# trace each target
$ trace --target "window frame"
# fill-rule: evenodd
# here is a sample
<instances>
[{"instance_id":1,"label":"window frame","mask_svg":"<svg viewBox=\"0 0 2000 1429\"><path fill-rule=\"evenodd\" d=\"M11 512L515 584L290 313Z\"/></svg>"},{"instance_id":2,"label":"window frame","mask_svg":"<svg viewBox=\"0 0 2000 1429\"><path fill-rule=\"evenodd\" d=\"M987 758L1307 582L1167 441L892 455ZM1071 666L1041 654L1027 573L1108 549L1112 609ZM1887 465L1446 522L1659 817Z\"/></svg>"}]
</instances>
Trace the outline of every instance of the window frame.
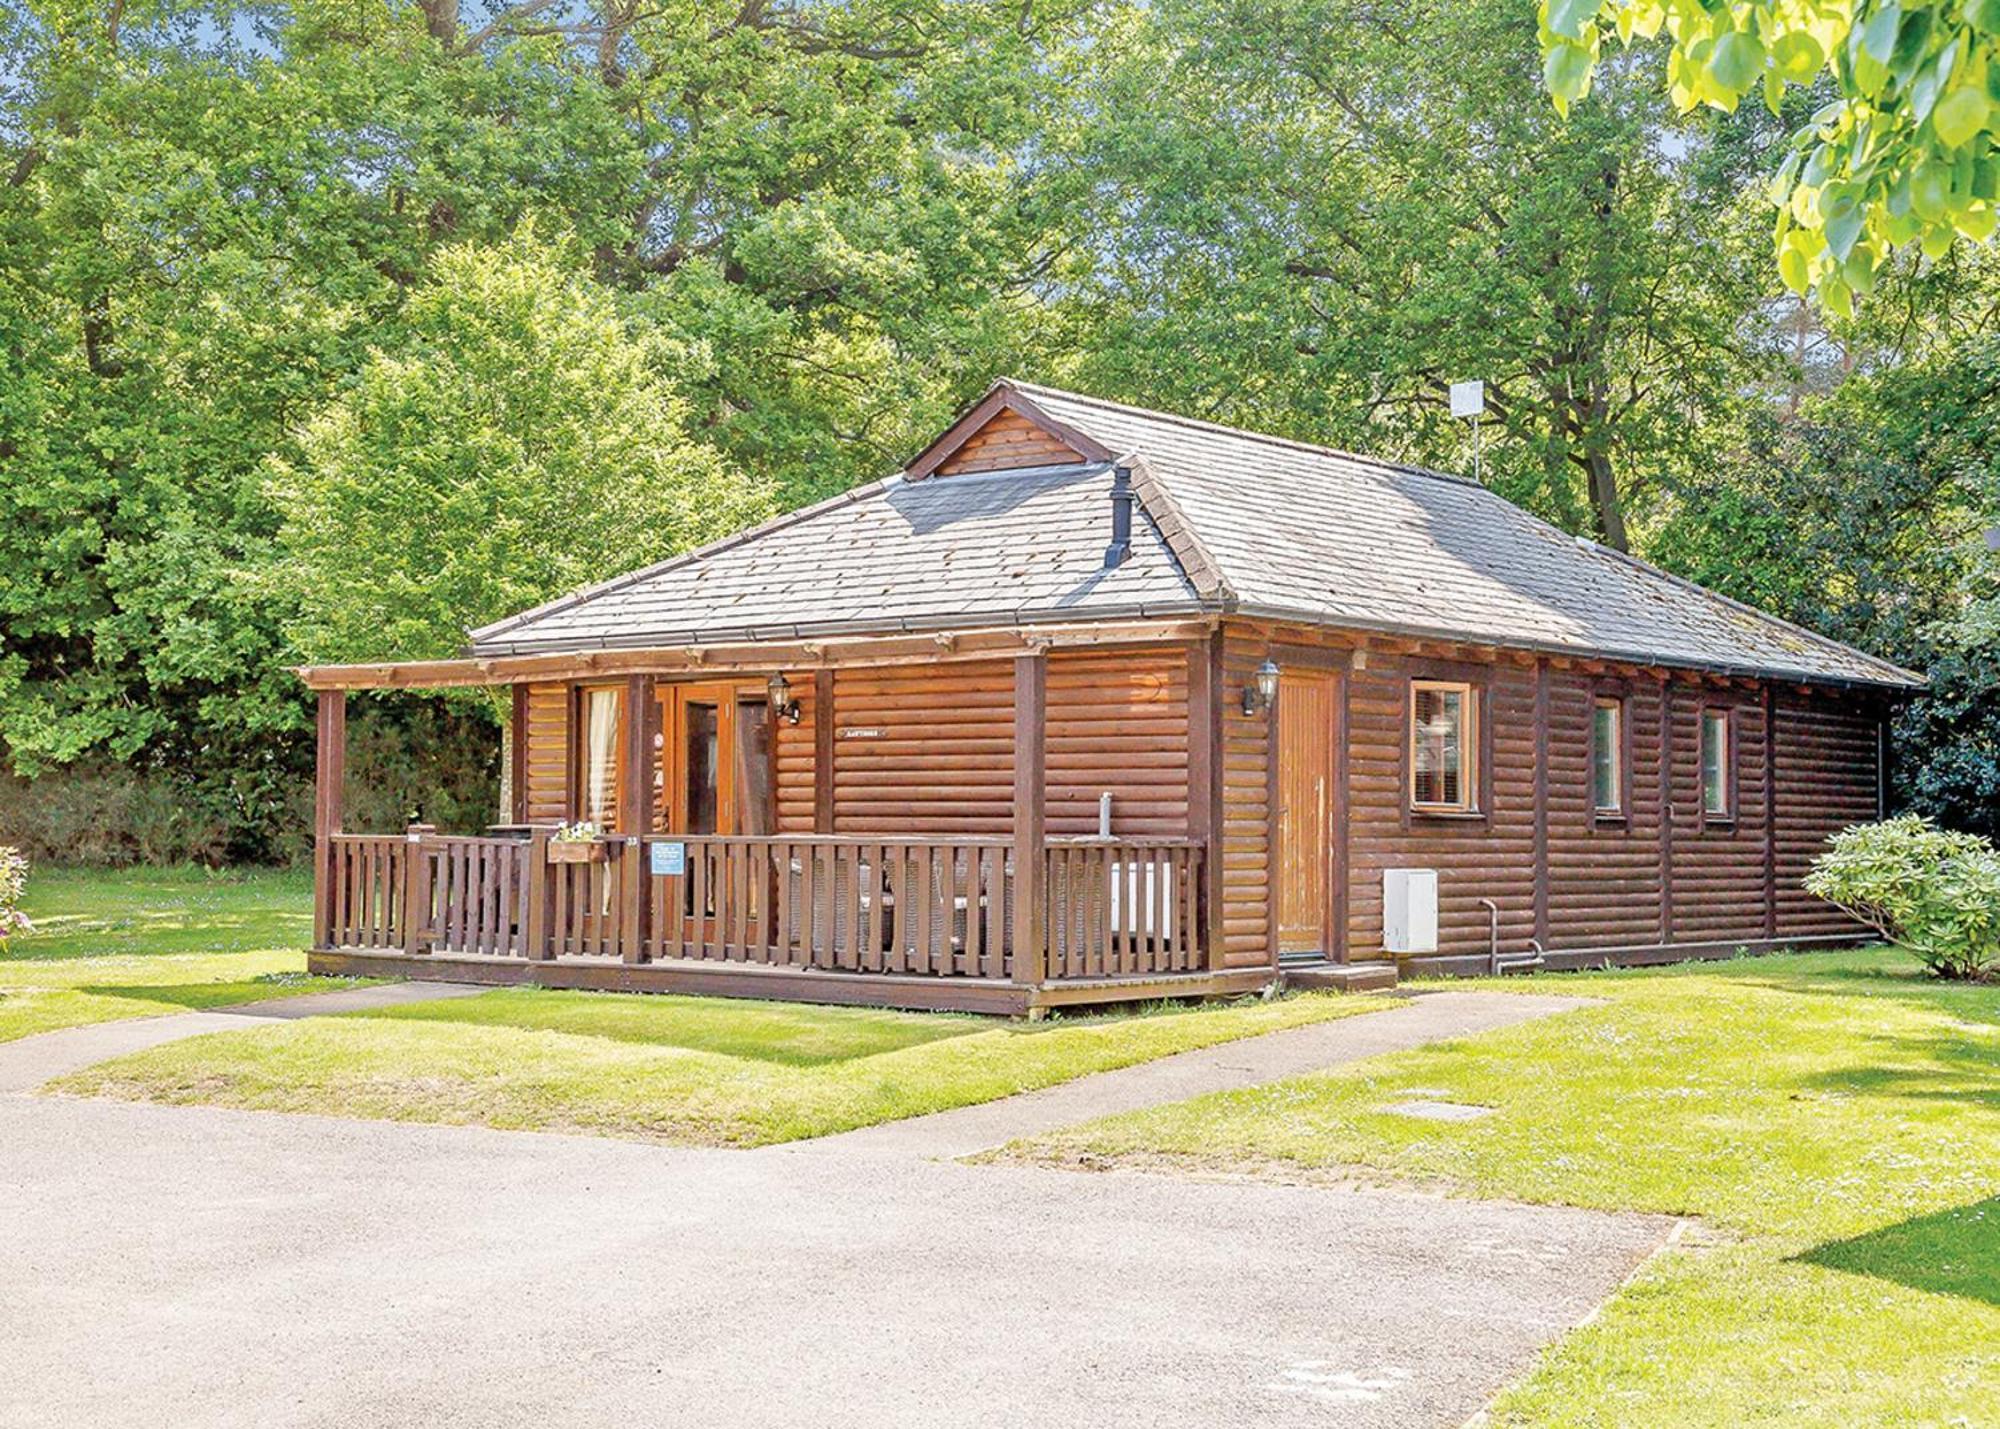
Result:
<instances>
[{"instance_id":1,"label":"window frame","mask_svg":"<svg viewBox=\"0 0 2000 1429\"><path fill-rule=\"evenodd\" d=\"M1414 815L1442 818L1483 818L1481 780L1484 774L1482 688L1470 679L1413 674L1406 684L1405 740L1408 769L1406 784L1407 809ZM1462 797L1456 802L1421 801L1417 796L1418 694L1424 690L1459 693L1461 700L1460 756L1459 785Z\"/></svg>"},{"instance_id":2,"label":"window frame","mask_svg":"<svg viewBox=\"0 0 2000 1429\"><path fill-rule=\"evenodd\" d=\"M1592 692L1589 716L1588 763L1588 783L1591 817L1595 822L1622 823L1629 817L1632 782L1631 735L1629 696L1620 690L1598 689ZM1612 751L1613 803L1603 804L1598 801L1597 773L1601 750L1598 713L1608 709L1613 713L1615 746Z\"/></svg>"},{"instance_id":3,"label":"window frame","mask_svg":"<svg viewBox=\"0 0 2000 1429\"><path fill-rule=\"evenodd\" d=\"M1696 760L1697 804L1703 825L1729 826L1735 822L1738 802L1737 771L1739 742L1734 707L1720 704L1702 704L1698 711ZM1713 810L1709 805L1708 762L1711 725L1721 731L1721 750L1716 764L1718 789L1722 807Z\"/></svg>"}]
</instances>

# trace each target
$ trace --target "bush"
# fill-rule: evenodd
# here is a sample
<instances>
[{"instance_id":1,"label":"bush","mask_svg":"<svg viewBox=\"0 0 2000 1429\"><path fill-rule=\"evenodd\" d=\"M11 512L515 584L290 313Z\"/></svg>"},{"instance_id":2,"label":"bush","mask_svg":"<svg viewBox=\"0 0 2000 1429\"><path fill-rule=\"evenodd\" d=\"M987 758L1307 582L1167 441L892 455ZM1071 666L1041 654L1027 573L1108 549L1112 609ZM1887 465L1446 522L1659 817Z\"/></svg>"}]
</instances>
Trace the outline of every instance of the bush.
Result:
<instances>
[{"instance_id":1,"label":"bush","mask_svg":"<svg viewBox=\"0 0 2000 1429\"><path fill-rule=\"evenodd\" d=\"M30 781L8 772L0 750L0 839L40 863L70 866L296 864L309 853L313 820L313 752L309 733L234 751L157 749L128 765L85 763L49 770ZM499 733L489 715L417 696L388 695L349 702L346 826L357 831L397 831L418 816L447 830L475 831L494 821L497 802Z\"/></svg>"},{"instance_id":2,"label":"bush","mask_svg":"<svg viewBox=\"0 0 2000 1429\"><path fill-rule=\"evenodd\" d=\"M32 925L19 906L24 896L29 868L28 860L16 849L8 846L0 846L0 953L5 953L10 937L32 931Z\"/></svg>"},{"instance_id":3,"label":"bush","mask_svg":"<svg viewBox=\"0 0 2000 1429\"><path fill-rule=\"evenodd\" d=\"M1851 827L1832 838L1828 851L1817 858L1805 882L1807 890L1879 931L1885 939L1912 952L1937 976L1958 979L1984 978L2000 969L2000 852L1979 836L1941 830L1919 815L1907 815L1885 822Z\"/></svg>"}]
</instances>

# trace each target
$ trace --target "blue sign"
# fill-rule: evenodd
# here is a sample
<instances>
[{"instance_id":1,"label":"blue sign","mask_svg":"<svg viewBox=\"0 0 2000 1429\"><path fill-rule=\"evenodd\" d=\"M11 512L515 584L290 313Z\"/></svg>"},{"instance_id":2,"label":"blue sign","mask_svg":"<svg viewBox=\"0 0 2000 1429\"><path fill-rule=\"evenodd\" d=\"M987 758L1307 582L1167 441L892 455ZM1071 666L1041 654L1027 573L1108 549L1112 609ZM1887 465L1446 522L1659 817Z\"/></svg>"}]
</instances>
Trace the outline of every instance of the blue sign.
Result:
<instances>
[{"instance_id":1,"label":"blue sign","mask_svg":"<svg viewBox=\"0 0 2000 1429\"><path fill-rule=\"evenodd\" d=\"M655 876L683 876L686 872L686 844L682 842L655 842L649 845L650 855L650 873Z\"/></svg>"}]
</instances>

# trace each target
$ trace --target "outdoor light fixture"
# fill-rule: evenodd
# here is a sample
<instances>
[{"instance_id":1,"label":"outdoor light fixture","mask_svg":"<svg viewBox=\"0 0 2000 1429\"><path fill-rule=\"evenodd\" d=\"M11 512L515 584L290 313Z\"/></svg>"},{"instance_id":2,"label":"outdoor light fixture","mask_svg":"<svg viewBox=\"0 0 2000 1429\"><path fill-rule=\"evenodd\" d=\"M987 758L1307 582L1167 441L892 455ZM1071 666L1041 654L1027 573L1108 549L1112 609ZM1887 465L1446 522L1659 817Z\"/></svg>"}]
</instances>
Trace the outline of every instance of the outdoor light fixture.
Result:
<instances>
[{"instance_id":1,"label":"outdoor light fixture","mask_svg":"<svg viewBox=\"0 0 2000 1429\"><path fill-rule=\"evenodd\" d=\"M791 698L789 684L781 671L772 675L767 683L768 702L773 718L794 725L800 723L801 714L798 702Z\"/></svg>"},{"instance_id":2,"label":"outdoor light fixture","mask_svg":"<svg viewBox=\"0 0 2000 1429\"><path fill-rule=\"evenodd\" d=\"M1273 706L1278 692L1280 673L1279 667L1270 659L1266 659L1254 673L1253 682L1245 685L1242 698L1243 713L1247 716L1255 715L1260 709L1268 709Z\"/></svg>"}]
</instances>

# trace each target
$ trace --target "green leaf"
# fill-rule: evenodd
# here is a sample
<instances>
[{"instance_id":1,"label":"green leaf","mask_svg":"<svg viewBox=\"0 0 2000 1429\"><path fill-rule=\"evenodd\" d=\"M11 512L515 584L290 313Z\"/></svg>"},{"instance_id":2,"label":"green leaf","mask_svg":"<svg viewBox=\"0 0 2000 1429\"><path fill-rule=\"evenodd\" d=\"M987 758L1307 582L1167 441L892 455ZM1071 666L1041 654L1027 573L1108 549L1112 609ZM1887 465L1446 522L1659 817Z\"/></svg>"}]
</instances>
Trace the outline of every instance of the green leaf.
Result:
<instances>
[{"instance_id":1,"label":"green leaf","mask_svg":"<svg viewBox=\"0 0 2000 1429\"><path fill-rule=\"evenodd\" d=\"M1953 149L1963 145L1984 128L1990 112L1989 101L1980 89L1964 85L1950 93L1937 103L1932 118L1935 131L1942 142Z\"/></svg>"},{"instance_id":2,"label":"green leaf","mask_svg":"<svg viewBox=\"0 0 2000 1429\"><path fill-rule=\"evenodd\" d=\"M1592 23L1599 9L1599 0L1547 0L1547 26L1553 33L1574 40L1584 39L1586 26Z\"/></svg>"},{"instance_id":3,"label":"green leaf","mask_svg":"<svg viewBox=\"0 0 2000 1429\"><path fill-rule=\"evenodd\" d=\"M1948 167L1935 161L1926 161L1915 170L1911 177L1911 206L1917 216L1929 223L1935 223L1947 216L1951 206L1951 173Z\"/></svg>"},{"instance_id":4,"label":"green leaf","mask_svg":"<svg viewBox=\"0 0 2000 1429\"><path fill-rule=\"evenodd\" d=\"M1765 49L1755 36L1743 31L1732 31L1718 40L1706 68L1717 84L1733 96L1740 96L1754 83L1763 67Z\"/></svg>"},{"instance_id":5,"label":"green leaf","mask_svg":"<svg viewBox=\"0 0 2000 1429\"><path fill-rule=\"evenodd\" d=\"M2000 0L1967 0L1962 12L1967 22L1977 31L1990 35L2000 35Z\"/></svg>"},{"instance_id":6,"label":"green leaf","mask_svg":"<svg viewBox=\"0 0 2000 1429\"><path fill-rule=\"evenodd\" d=\"M1886 67L1893 57L1903 17L1901 7L1897 0L1891 0L1888 4L1881 6L1868 19L1861 32L1861 47L1870 58Z\"/></svg>"},{"instance_id":7,"label":"green leaf","mask_svg":"<svg viewBox=\"0 0 2000 1429\"><path fill-rule=\"evenodd\" d=\"M1991 238L1996 228L1996 211L1988 204L1966 209L1955 215L1954 222L1959 233L1976 242L1984 242Z\"/></svg>"},{"instance_id":8,"label":"green leaf","mask_svg":"<svg viewBox=\"0 0 2000 1429\"><path fill-rule=\"evenodd\" d=\"M1826 56L1818 42L1811 34L1798 30L1790 30L1779 36L1770 47L1771 56L1777 71L1785 80L1801 84L1810 83L1825 62Z\"/></svg>"},{"instance_id":9,"label":"green leaf","mask_svg":"<svg viewBox=\"0 0 2000 1429\"><path fill-rule=\"evenodd\" d=\"M1849 195L1841 194L1830 203L1823 196L1822 203L1823 229L1828 249L1838 261L1846 262L1862 231L1864 217L1859 207Z\"/></svg>"},{"instance_id":10,"label":"green leaf","mask_svg":"<svg viewBox=\"0 0 2000 1429\"><path fill-rule=\"evenodd\" d=\"M1810 270L1806 256L1797 246L1788 243L1780 247L1778 254L1778 262L1781 277L1791 291L1802 296L1807 292L1810 286Z\"/></svg>"},{"instance_id":11,"label":"green leaf","mask_svg":"<svg viewBox=\"0 0 2000 1429\"><path fill-rule=\"evenodd\" d=\"M1582 99L1588 93L1594 61L1590 51L1582 45L1564 41L1549 48L1545 56L1543 70L1545 84L1561 112L1566 112L1567 103Z\"/></svg>"}]
</instances>

